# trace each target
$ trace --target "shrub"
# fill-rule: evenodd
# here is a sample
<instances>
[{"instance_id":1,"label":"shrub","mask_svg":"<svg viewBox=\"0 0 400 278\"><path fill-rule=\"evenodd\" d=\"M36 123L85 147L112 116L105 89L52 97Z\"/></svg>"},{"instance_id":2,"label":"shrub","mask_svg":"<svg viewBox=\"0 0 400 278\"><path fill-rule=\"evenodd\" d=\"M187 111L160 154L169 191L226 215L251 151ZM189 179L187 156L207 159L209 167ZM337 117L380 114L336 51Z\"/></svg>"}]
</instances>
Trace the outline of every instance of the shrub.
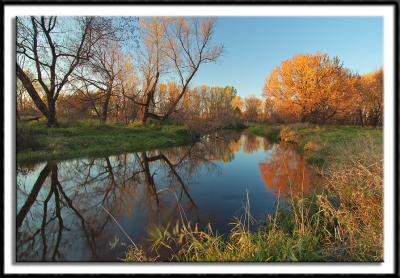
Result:
<instances>
[{"instance_id":1,"label":"shrub","mask_svg":"<svg viewBox=\"0 0 400 278\"><path fill-rule=\"evenodd\" d=\"M307 142L304 146L304 150L317 151L321 150L322 146L321 144L313 140L311 140Z\"/></svg>"},{"instance_id":2,"label":"shrub","mask_svg":"<svg viewBox=\"0 0 400 278\"><path fill-rule=\"evenodd\" d=\"M280 140L286 142L299 144L301 138L300 134L295 131L291 128L287 127L285 127L281 129L280 134Z\"/></svg>"}]
</instances>

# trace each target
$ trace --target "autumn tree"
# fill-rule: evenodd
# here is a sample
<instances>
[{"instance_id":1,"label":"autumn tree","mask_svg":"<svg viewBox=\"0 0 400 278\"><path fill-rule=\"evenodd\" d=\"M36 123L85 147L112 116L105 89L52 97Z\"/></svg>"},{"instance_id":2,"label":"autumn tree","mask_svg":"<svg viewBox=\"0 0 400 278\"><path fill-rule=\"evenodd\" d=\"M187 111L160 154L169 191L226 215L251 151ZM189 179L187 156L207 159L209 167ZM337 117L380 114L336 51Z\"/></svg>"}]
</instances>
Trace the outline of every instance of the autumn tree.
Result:
<instances>
[{"instance_id":1,"label":"autumn tree","mask_svg":"<svg viewBox=\"0 0 400 278\"><path fill-rule=\"evenodd\" d=\"M237 96L237 90L231 86L220 87L215 85L211 87L203 83L200 87L188 88L182 99L175 107L175 111L169 118L175 122L183 123L197 131L209 131L224 127L234 127L238 125L240 120L238 115L235 110L232 102ZM162 113L168 109L171 101L174 101L181 90L181 86L173 82L161 83L159 87L159 105L160 109L158 113Z\"/></svg>"},{"instance_id":2,"label":"autumn tree","mask_svg":"<svg viewBox=\"0 0 400 278\"><path fill-rule=\"evenodd\" d=\"M293 120L307 121L324 123L336 116L349 110L353 102L352 86L351 82L353 75L348 69L344 68L338 57L332 59L326 54L317 53L313 54L297 55L290 59L282 62L280 66L274 69L267 79L264 88L264 95L267 100L274 102L279 112L293 118Z\"/></svg>"},{"instance_id":3,"label":"autumn tree","mask_svg":"<svg viewBox=\"0 0 400 278\"><path fill-rule=\"evenodd\" d=\"M243 110L244 110L244 102L242 98L240 96L236 95L232 98L231 105L232 107L237 114L241 115Z\"/></svg>"},{"instance_id":4,"label":"autumn tree","mask_svg":"<svg viewBox=\"0 0 400 278\"><path fill-rule=\"evenodd\" d=\"M275 114L275 105L273 101L269 98L270 99L265 99L263 102L264 118L263 120L266 121L275 121L276 119L274 118Z\"/></svg>"},{"instance_id":5,"label":"autumn tree","mask_svg":"<svg viewBox=\"0 0 400 278\"><path fill-rule=\"evenodd\" d=\"M160 83L158 87L158 93L156 99L157 107L156 112L159 114L165 114L168 110L171 105L171 104L177 96L180 90L181 90L180 85L173 81L170 81L166 83ZM176 111L180 110L177 104L175 111L176 109Z\"/></svg>"},{"instance_id":6,"label":"autumn tree","mask_svg":"<svg viewBox=\"0 0 400 278\"><path fill-rule=\"evenodd\" d=\"M364 118L363 122L375 126L382 125L383 121L383 69L381 68L377 70L366 74L361 76L362 103L362 107Z\"/></svg>"},{"instance_id":7,"label":"autumn tree","mask_svg":"<svg viewBox=\"0 0 400 278\"><path fill-rule=\"evenodd\" d=\"M254 121L258 121L259 118L262 101L254 95L252 95L245 98L244 105L245 112L244 113L246 120L256 122Z\"/></svg>"},{"instance_id":8,"label":"autumn tree","mask_svg":"<svg viewBox=\"0 0 400 278\"><path fill-rule=\"evenodd\" d=\"M137 52L138 67L142 80L140 89L127 97L142 108L140 119L144 124L148 118L164 121L174 112L176 107L184 95L188 90L190 82L197 72L202 64L215 61L221 54L222 50L222 45L212 45L212 39L215 26L215 19L209 18L189 18L153 17L151 20L141 19L142 38L143 42ZM159 81L162 77L166 78L171 75L174 71L174 76L178 81L180 89L175 99L169 102L169 106L164 113L160 114L157 113L156 93Z\"/></svg>"},{"instance_id":9,"label":"autumn tree","mask_svg":"<svg viewBox=\"0 0 400 278\"><path fill-rule=\"evenodd\" d=\"M136 91L139 85L137 70L132 57L129 53L123 54L119 72L117 76L117 84L118 82L117 90L114 95L116 106L116 118L123 118L124 122L127 123L131 120L135 120L140 112L141 107L135 103L129 100L126 96Z\"/></svg>"}]
</instances>

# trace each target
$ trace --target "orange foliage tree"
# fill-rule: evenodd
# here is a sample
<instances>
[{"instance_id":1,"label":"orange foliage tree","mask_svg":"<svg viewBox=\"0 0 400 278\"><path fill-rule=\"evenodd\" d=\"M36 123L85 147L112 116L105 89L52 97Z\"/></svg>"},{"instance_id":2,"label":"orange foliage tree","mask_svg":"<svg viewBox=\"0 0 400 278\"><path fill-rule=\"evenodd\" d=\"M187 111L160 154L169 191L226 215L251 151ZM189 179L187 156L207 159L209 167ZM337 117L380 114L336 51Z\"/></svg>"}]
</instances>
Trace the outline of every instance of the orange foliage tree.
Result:
<instances>
[{"instance_id":1,"label":"orange foliage tree","mask_svg":"<svg viewBox=\"0 0 400 278\"><path fill-rule=\"evenodd\" d=\"M384 88L383 83L383 69L381 68L377 70L366 74L361 76L362 104L363 117L362 124L366 124L375 126L382 125L383 121L383 92Z\"/></svg>"},{"instance_id":2,"label":"orange foliage tree","mask_svg":"<svg viewBox=\"0 0 400 278\"><path fill-rule=\"evenodd\" d=\"M241 113L244 109L244 104L243 100L239 95L238 97L237 95L233 97L231 103L232 108L234 109L236 113L240 115Z\"/></svg>"},{"instance_id":3,"label":"orange foliage tree","mask_svg":"<svg viewBox=\"0 0 400 278\"><path fill-rule=\"evenodd\" d=\"M315 54L305 54L297 55L290 59L282 62L280 66L275 68L267 79L264 86L263 92L267 100L274 103L274 109L283 117L292 121L308 121L312 122L325 123L348 112L351 107L353 102L353 80L356 76L343 66L338 57L330 58L327 54L317 53Z\"/></svg>"}]
</instances>

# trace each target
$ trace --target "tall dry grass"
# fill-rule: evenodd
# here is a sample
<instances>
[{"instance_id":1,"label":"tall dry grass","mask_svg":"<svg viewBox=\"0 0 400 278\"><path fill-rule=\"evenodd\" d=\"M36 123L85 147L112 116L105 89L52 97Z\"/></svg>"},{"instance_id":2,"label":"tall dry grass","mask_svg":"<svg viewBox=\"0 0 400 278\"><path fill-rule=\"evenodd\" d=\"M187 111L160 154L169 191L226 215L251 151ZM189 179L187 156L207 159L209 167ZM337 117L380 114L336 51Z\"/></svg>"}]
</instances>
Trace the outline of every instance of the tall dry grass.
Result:
<instances>
[{"instance_id":1,"label":"tall dry grass","mask_svg":"<svg viewBox=\"0 0 400 278\"><path fill-rule=\"evenodd\" d=\"M242 217L233 220L230 234L223 236L212 230L211 224L204 230L182 218L172 227L158 227L154 233L152 250L156 252L157 256L145 260L156 260L161 258L160 254L164 254L162 260L199 262L206 261L266 261L275 262L284 261L288 262L303 261L371 261L378 262L383 260L383 173L382 144L370 138L355 143L342 145L330 152L330 166L319 171L324 178L323 190L311 196L299 196L289 195L286 200L288 207L282 207L278 199L275 211L266 217L265 221L256 223L251 215L250 202L247 196ZM134 248L127 251L125 261L142 261L144 252ZM257 231L251 230L251 224L258 224Z\"/></svg>"},{"instance_id":2,"label":"tall dry grass","mask_svg":"<svg viewBox=\"0 0 400 278\"><path fill-rule=\"evenodd\" d=\"M382 145L372 138L365 138L349 144L344 144L331 153L330 158L331 163L324 173L327 181L325 186L327 194L319 197L318 201L324 215L331 227L331 233L326 238L325 246L329 247L331 255L338 260L363 261L383 261L383 154Z\"/></svg>"}]
</instances>

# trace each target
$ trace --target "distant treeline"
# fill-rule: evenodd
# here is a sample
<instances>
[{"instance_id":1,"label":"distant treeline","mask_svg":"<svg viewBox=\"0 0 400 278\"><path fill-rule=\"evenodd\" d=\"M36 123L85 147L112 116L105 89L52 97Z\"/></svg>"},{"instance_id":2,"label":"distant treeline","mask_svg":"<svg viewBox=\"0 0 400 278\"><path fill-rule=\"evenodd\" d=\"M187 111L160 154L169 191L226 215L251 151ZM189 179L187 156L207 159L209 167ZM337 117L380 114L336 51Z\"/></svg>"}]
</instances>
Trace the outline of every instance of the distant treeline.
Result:
<instances>
[{"instance_id":1,"label":"distant treeline","mask_svg":"<svg viewBox=\"0 0 400 278\"><path fill-rule=\"evenodd\" d=\"M58 120L70 122L95 118L102 124L110 121L122 123L156 121L172 121L199 128L232 127L240 125L243 121L260 122L304 122L367 125L382 125L383 103L383 69L361 76L345 69L337 57L331 59L326 54L298 55L276 67L266 80L263 98L252 96L242 99L233 86L218 87L205 85L191 88L191 81L203 64L216 61L223 51L223 44L213 43L215 18L174 18L154 17L147 19L128 17L17 17L17 89L17 119L35 119L39 116L46 118L48 126L58 126Z\"/></svg>"}]
</instances>

